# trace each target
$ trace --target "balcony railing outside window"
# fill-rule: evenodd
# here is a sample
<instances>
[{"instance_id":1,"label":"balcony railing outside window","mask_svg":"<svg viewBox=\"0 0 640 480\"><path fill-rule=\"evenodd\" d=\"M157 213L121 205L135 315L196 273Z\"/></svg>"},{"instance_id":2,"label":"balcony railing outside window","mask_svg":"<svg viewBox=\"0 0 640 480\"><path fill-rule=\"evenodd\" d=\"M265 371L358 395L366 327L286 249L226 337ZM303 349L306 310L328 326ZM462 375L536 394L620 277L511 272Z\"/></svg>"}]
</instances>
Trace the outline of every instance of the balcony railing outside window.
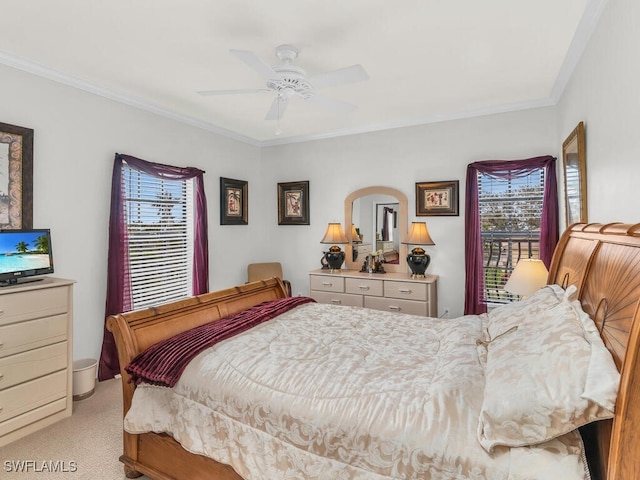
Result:
<instances>
[{"instance_id":1,"label":"balcony railing outside window","mask_svg":"<svg viewBox=\"0 0 640 480\"><path fill-rule=\"evenodd\" d=\"M539 258L539 232L514 233L510 232L491 232L482 234L484 274L484 295L488 304L499 304L511 302L519 299L521 297L509 293L504 290L504 286L519 260L525 258Z\"/></svg>"}]
</instances>

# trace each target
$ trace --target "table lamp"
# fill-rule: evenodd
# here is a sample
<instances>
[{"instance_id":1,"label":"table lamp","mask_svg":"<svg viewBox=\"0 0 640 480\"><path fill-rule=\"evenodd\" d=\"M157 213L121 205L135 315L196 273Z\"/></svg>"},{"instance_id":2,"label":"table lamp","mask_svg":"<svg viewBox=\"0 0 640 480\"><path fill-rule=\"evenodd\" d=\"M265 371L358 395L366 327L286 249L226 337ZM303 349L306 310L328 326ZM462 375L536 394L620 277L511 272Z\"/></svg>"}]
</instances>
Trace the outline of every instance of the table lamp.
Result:
<instances>
[{"instance_id":1,"label":"table lamp","mask_svg":"<svg viewBox=\"0 0 640 480\"><path fill-rule=\"evenodd\" d=\"M419 246L414 248L407 256L407 262L412 272L412 278L421 278L425 277L425 272L430 262L430 256L426 253L424 249ZM435 245L429 233L426 222L412 222L411 227L406 237L402 242L403 244L420 245Z\"/></svg>"},{"instance_id":2,"label":"table lamp","mask_svg":"<svg viewBox=\"0 0 640 480\"><path fill-rule=\"evenodd\" d=\"M340 223L329 223L324 236L320 243L325 244L332 244L329 251L325 252L324 258L332 273L340 272L343 263L345 259L345 254L337 244L347 244L348 242Z\"/></svg>"},{"instance_id":3,"label":"table lamp","mask_svg":"<svg viewBox=\"0 0 640 480\"><path fill-rule=\"evenodd\" d=\"M530 259L521 259L516 265L504 287L507 292L525 297L530 295L547 284L548 270L542 261L538 259Z\"/></svg>"}]
</instances>

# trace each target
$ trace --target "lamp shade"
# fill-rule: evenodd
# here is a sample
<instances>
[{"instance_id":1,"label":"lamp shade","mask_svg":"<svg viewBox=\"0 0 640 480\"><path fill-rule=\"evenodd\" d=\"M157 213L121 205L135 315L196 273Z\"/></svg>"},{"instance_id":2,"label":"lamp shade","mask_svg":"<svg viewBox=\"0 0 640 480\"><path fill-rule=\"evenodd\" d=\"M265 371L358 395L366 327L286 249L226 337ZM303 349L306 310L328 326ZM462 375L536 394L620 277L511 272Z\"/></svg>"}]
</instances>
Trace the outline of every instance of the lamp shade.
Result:
<instances>
[{"instance_id":1,"label":"lamp shade","mask_svg":"<svg viewBox=\"0 0 640 480\"><path fill-rule=\"evenodd\" d=\"M508 292L516 295L529 296L547 284L548 270L542 261L538 259L522 259L517 264L510 277L506 283L504 289Z\"/></svg>"},{"instance_id":2,"label":"lamp shade","mask_svg":"<svg viewBox=\"0 0 640 480\"><path fill-rule=\"evenodd\" d=\"M327 229L323 238L320 243L327 244L344 244L349 243L345 235L340 223L329 223Z\"/></svg>"},{"instance_id":3,"label":"lamp shade","mask_svg":"<svg viewBox=\"0 0 640 480\"><path fill-rule=\"evenodd\" d=\"M435 243L430 236L426 223L427 222L412 222L410 229L405 239L401 242L405 244L418 245L435 245Z\"/></svg>"},{"instance_id":4,"label":"lamp shade","mask_svg":"<svg viewBox=\"0 0 640 480\"><path fill-rule=\"evenodd\" d=\"M352 224L351 227L351 240L354 241L359 241L360 239L357 231L354 224Z\"/></svg>"}]
</instances>

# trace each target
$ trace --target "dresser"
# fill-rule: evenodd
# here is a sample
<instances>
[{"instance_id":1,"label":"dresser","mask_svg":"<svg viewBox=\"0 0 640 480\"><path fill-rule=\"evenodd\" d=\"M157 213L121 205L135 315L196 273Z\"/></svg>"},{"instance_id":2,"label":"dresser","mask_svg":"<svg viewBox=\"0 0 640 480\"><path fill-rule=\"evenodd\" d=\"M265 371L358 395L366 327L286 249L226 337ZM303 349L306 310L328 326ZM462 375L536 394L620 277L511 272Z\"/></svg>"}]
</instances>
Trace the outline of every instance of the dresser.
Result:
<instances>
[{"instance_id":1,"label":"dresser","mask_svg":"<svg viewBox=\"0 0 640 480\"><path fill-rule=\"evenodd\" d=\"M331 273L327 270L320 269L309 272L310 290L310 296L320 303L326 303L351 306L361 306L374 309L434 317L438 315L437 302L437 275L428 275L424 278L411 278L411 274L396 273L372 274L351 270L343 270L339 273Z\"/></svg>"},{"instance_id":2,"label":"dresser","mask_svg":"<svg viewBox=\"0 0 640 480\"><path fill-rule=\"evenodd\" d=\"M73 281L49 277L37 281L0 288L0 447L72 414L72 366Z\"/></svg>"}]
</instances>

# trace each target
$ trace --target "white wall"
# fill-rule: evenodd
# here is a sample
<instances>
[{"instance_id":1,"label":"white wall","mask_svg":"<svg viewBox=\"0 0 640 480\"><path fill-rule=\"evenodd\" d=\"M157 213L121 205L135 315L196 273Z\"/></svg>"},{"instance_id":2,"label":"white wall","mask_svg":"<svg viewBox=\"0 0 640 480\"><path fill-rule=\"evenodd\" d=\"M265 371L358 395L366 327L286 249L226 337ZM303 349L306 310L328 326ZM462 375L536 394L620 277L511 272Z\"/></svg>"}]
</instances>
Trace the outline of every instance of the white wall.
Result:
<instances>
[{"instance_id":1,"label":"white wall","mask_svg":"<svg viewBox=\"0 0 640 480\"><path fill-rule=\"evenodd\" d=\"M265 148L262 155L265 167L264 180L272 183L274 191L278 181L310 180L310 226L296 226L276 227L272 244L275 253L284 263L284 273L292 283L294 292L308 293L308 271L320 267L323 246L319 243L329 222L344 222L344 200L351 192L368 186L383 185L398 189L407 195L409 203L409 222L426 220L435 246L426 248L432 259L427 272L439 275L439 315L448 309L450 317L462 315L464 300L464 189L467 164L474 161L494 159L520 159L555 153L559 147L554 108L531 110L337 138L321 141ZM448 217L415 217L415 182L460 180L460 215ZM275 209L266 213L269 218L277 218Z\"/></svg>"},{"instance_id":2,"label":"white wall","mask_svg":"<svg viewBox=\"0 0 640 480\"><path fill-rule=\"evenodd\" d=\"M609 0L596 29L574 73L558 106L559 134L562 141L581 120L585 122L588 189L588 221L593 222L604 222L621 221L627 223L640 223L640 213L638 209L638 189L640 185L640 35L640 3L636 0Z\"/></svg>"},{"instance_id":3,"label":"white wall","mask_svg":"<svg viewBox=\"0 0 640 480\"><path fill-rule=\"evenodd\" d=\"M34 129L34 228L51 228L56 276L75 280L74 358L98 357L102 340L106 286L107 243L111 174L115 152L125 153L155 162L198 167L206 171L205 182L210 220L209 229L211 248L211 289L217 289L244 282L247 274L237 260L241 252L257 248L251 237L261 236L256 223L246 228L219 226L219 176L242 178L254 184L259 182L260 149L216 135L7 67L0 66L0 121ZM250 210L255 214L259 212L260 201L259 197L250 197Z\"/></svg>"}]
</instances>

